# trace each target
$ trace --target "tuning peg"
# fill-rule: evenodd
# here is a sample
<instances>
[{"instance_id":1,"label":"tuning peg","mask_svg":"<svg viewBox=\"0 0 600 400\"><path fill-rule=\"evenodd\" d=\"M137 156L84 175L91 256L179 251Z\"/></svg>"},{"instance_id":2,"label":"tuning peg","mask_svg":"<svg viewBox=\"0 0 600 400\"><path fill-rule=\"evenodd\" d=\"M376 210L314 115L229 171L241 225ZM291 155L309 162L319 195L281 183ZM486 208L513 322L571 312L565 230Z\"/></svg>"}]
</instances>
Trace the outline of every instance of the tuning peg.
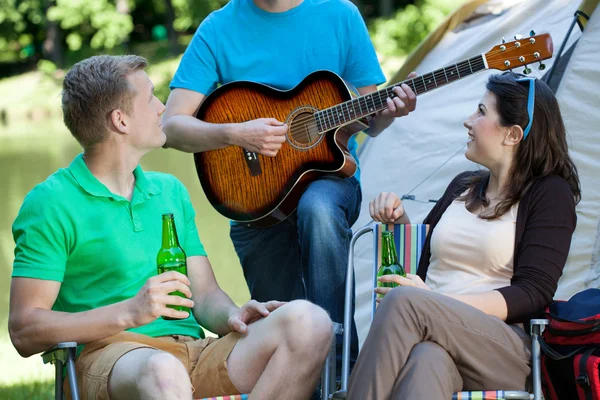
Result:
<instances>
[{"instance_id":1,"label":"tuning peg","mask_svg":"<svg viewBox=\"0 0 600 400\"><path fill-rule=\"evenodd\" d=\"M526 64L523 72L526 75L530 74L532 71Z\"/></svg>"},{"instance_id":2,"label":"tuning peg","mask_svg":"<svg viewBox=\"0 0 600 400\"><path fill-rule=\"evenodd\" d=\"M515 36L514 34L514 39L517 40L521 40L523 36L520 34L516 34Z\"/></svg>"},{"instance_id":3,"label":"tuning peg","mask_svg":"<svg viewBox=\"0 0 600 400\"><path fill-rule=\"evenodd\" d=\"M533 30L530 31L530 36L535 36L536 32Z\"/></svg>"},{"instance_id":4,"label":"tuning peg","mask_svg":"<svg viewBox=\"0 0 600 400\"><path fill-rule=\"evenodd\" d=\"M503 36L501 40L502 44L505 44L506 42L505 38Z\"/></svg>"},{"instance_id":5,"label":"tuning peg","mask_svg":"<svg viewBox=\"0 0 600 400\"><path fill-rule=\"evenodd\" d=\"M540 61L539 64L538 69L540 70L544 70L546 69L546 65L541 62L543 61Z\"/></svg>"}]
</instances>

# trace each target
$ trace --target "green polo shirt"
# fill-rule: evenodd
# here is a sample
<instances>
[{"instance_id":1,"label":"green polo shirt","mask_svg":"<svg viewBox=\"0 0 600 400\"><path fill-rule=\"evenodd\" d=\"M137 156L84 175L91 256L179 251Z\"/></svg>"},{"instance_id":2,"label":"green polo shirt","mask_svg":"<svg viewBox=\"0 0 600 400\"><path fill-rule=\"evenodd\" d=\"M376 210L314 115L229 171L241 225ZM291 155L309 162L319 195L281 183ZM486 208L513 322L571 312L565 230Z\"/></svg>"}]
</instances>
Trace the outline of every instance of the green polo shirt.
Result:
<instances>
[{"instance_id":1,"label":"green polo shirt","mask_svg":"<svg viewBox=\"0 0 600 400\"><path fill-rule=\"evenodd\" d=\"M180 244L188 256L206 255L195 225L195 214L186 187L172 175L143 171L139 165L134 171L135 185L131 201L113 193L92 175L80 153L67 169L60 169L34 188L28 193L13 225L13 235L16 246L12 277L32 278L62 282L53 310L74 313L98 308L134 297L149 278L157 274L156 256L161 245L162 213L173 213ZM203 338L203 331L192 315L185 320L165 320L159 318L149 324L129 330L154 337L177 334Z\"/></svg>"}]
</instances>

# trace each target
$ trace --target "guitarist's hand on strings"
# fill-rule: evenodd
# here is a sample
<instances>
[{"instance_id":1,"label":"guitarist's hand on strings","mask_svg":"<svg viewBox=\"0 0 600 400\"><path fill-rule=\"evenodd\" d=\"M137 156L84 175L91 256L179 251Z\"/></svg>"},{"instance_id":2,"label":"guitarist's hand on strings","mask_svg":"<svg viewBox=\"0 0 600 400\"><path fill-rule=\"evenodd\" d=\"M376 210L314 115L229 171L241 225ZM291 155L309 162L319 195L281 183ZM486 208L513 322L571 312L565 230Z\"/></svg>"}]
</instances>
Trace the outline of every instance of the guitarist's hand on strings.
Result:
<instances>
[{"instance_id":1,"label":"guitarist's hand on strings","mask_svg":"<svg viewBox=\"0 0 600 400\"><path fill-rule=\"evenodd\" d=\"M412 89L408 85L403 83L399 86L395 86L393 90L396 95L392 100L389 96L386 100L388 108L376 114L377 117L380 117L392 119L404 116L416 109L416 96ZM406 79L410 79L417 76L416 72L411 72Z\"/></svg>"},{"instance_id":2,"label":"guitarist's hand on strings","mask_svg":"<svg viewBox=\"0 0 600 400\"><path fill-rule=\"evenodd\" d=\"M387 108L376 113L369 123L369 128L365 131L370 137L375 137L391 125L395 118L402 117L415 110L416 106L416 95L407 84L402 84L393 88L394 95L393 98L386 98ZM376 85L359 89L359 92L363 95L377 90ZM414 71L408 75L407 79L411 79L417 75Z\"/></svg>"},{"instance_id":3,"label":"guitarist's hand on strings","mask_svg":"<svg viewBox=\"0 0 600 400\"><path fill-rule=\"evenodd\" d=\"M261 154L265 156L275 157L278 151L286 139L286 134L288 129L287 125L273 118L262 118L238 124L238 128L232 138L232 144L239 146L249 151Z\"/></svg>"}]
</instances>

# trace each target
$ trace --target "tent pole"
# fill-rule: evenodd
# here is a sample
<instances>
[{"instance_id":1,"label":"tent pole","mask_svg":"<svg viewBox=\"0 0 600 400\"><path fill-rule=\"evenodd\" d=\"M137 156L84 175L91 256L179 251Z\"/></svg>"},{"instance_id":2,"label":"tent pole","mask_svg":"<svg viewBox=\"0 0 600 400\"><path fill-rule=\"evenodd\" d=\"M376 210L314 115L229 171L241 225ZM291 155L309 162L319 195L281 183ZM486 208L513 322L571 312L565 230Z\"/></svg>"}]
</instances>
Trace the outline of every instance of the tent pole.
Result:
<instances>
[{"instance_id":1,"label":"tent pole","mask_svg":"<svg viewBox=\"0 0 600 400\"><path fill-rule=\"evenodd\" d=\"M558 65L558 61L559 61L562 55L567 43L571 33L578 19L579 14L589 20L589 16L579 10L575 12L573 20L562 43L553 66L544 80L547 83L549 83L552 77L555 70L554 66Z\"/></svg>"}]
</instances>

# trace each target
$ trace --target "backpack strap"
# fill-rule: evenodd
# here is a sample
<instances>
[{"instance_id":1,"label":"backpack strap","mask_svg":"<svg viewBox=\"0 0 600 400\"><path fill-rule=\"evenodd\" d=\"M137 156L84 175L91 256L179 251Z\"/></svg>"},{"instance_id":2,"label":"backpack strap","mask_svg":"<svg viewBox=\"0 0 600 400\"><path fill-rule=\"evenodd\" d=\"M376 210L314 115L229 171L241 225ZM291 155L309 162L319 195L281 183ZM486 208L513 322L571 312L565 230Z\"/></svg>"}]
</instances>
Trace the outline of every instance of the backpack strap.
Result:
<instances>
[{"instance_id":1,"label":"backpack strap","mask_svg":"<svg viewBox=\"0 0 600 400\"><path fill-rule=\"evenodd\" d=\"M585 400L593 400L590 380L589 375L587 369L587 362L588 360L595 350L594 348L591 348L586 351L582 355L579 360L578 364L578 368L574 365L579 371L575 371L576 375L575 380L577 384L583 391L585 395Z\"/></svg>"},{"instance_id":2,"label":"backpack strap","mask_svg":"<svg viewBox=\"0 0 600 400\"><path fill-rule=\"evenodd\" d=\"M580 347L573 351L563 355L563 354L559 353L553 349L546 343L542 337L538 336L538 341L540 345L542 351L550 358L557 361L563 360L571 357L585 349L587 346Z\"/></svg>"}]
</instances>

